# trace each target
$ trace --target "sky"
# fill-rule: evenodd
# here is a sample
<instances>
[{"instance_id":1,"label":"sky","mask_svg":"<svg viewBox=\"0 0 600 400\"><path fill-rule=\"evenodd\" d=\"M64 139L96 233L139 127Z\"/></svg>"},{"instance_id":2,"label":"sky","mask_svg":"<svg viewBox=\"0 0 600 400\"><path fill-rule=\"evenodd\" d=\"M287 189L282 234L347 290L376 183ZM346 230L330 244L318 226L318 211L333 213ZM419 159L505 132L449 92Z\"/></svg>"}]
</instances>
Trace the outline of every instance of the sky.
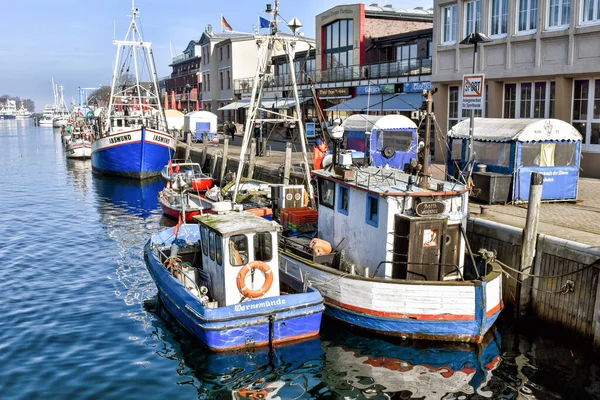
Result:
<instances>
[{"instance_id":1,"label":"sky","mask_svg":"<svg viewBox=\"0 0 600 400\"><path fill-rule=\"evenodd\" d=\"M114 38L123 39L130 21L131 0L108 0L92 1L70 0L4 0L0 17L0 94L34 99L37 112L41 112L45 105L53 102L51 78L65 87L65 102L78 101L78 87L93 88L111 83L113 65L116 54L116 47L112 42ZM135 5L139 8L144 40L152 42L156 66L159 77L170 75L171 50L176 55L181 53L191 40L198 40L209 23L216 32L221 30L220 18L222 14L235 31L252 32L258 16L269 17L263 13L266 3L273 3L273 0L135 0ZM315 16L336 5L359 3L351 0L280 0L280 14L287 22L295 16L303 23L305 36L315 38ZM433 0L373 0L365 3L390 4L398 8L432 7Z\"/></svg>"}]
</instances>

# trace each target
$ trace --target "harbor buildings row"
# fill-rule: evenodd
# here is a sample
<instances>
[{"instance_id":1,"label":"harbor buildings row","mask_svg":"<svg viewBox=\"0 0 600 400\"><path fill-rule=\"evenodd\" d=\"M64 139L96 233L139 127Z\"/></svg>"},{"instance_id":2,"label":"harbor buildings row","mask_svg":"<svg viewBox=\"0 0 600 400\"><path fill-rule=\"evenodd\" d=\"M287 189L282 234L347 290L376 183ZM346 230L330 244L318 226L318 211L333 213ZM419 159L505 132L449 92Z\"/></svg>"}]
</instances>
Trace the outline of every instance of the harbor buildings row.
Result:
<instances>
[{"instance_id":1,"label":"harbor buildings row","mask_svg":"<svg viewBox=\"0 0 600 400\"><path fill-rule=\"evenodd\" d=\"M411 116L422 106L421 92L433 84L439 89L433 100L438 128L431 130L435 141L445 140L445 133L455 124L469 116L467 111L461 109L462 76L473 71L473 46L459 43L475 29L490 37L493 41L478 48L477 71L485 74L485 105L480 115L487 117L512 118L558 118L573 124L583 134L581 176L600 177L600 71L597 67L600 57L600 3L596 0L435 0L433 9L404 9L391 6L353 4L336 6L316 15L314 40L299 36L295 63L305 116L314 116L314 106L309 89L316 89L318 103L330 116L350 114L354 112L399 113ZM198 41L192 41L181 55L173 59L173 72L166 82L166 90L176 92L184 108L189 97L192 109L205 109L217 113L221 121L232 120L243 122L254 75L257 55L253 34L215 33L209 26ZM264 96L270 106L282 110L288 108L291 84L285 58L275 56L273 60L272 77L264 91ZM435 158L440 161L445 157L444 151L436 151Z\"/></svg>"}]
</instances>

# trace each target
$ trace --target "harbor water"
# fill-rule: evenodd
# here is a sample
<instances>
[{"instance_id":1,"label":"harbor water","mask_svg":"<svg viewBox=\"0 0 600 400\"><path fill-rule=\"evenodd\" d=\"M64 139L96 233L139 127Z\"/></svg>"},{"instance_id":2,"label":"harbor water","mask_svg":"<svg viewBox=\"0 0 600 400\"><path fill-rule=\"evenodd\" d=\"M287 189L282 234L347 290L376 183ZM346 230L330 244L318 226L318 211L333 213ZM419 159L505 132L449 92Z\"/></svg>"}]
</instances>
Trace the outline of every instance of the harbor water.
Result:
<instances>
[{"instance_id":1,"label":"harbor water","mask_svg":"<svg viewBox=\"0 0 600 400\"><path fill-rule=\"evenodd\" d=\"M167 315L157 299L157 290L144 264L142 249L151 234L174 224L163 217L156 196L165 184L156 180L144 183L110 179L92 174L91 162L66 159L58 130L18 121L0 121L0 175L2 212L0 216L0 255L4 261L0 273L0 399L194 399L322 398L431 399L600 399L600 361L573 337L556 337L548 327L523 332L502 319L480 347L399 341L370 336L326 320L319 338L277 349L216 355L207 351Z\"/></svg>"}]
</instances>

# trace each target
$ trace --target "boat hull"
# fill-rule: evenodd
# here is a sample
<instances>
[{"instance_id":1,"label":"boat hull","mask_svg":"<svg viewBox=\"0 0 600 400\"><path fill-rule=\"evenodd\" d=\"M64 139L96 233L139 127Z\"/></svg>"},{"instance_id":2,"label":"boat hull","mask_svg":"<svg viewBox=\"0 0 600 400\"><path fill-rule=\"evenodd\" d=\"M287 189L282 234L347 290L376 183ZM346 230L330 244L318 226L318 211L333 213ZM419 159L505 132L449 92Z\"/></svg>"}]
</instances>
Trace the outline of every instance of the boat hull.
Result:
<instances>
[{"instance_id":1,"label":"boat hull","mask_svg":"<svg viewBox=\"0 0 600 400\"><path fill-rule=\"evenodd\" d=\"M39 124L41 126L53 126L53 122L52 118L46 118L42 117L41 119L40 117Z\"/></svg>"},{"instance_id":2,"label":"boat hull","mask_svg":"<svg viewBox=\"0 0 600 400\"><path fill-rule=\"evenodd\" d=\"M92 167L94 171L102 174L137 179L145 179L159 175L162 169L172 156L175 149L175 139L171 136L157 131L144 128L140 128L106 136L95 140L92 144Z\"/></svg>"},{"instance_id":3,"label":"boat hull","mask_svg":"<svg viewBox=\"0 0 600 400\"><path fill-rule=\"evenodd\" d=\"M449 281L439 282L369 279L343 273L330 267L305 262L293 255L286 253L280 256L280 267L287 273L295 277L300 277L307 273L312 285L318 289L325 299L326 313L330 317L362 329L383 335L414 339L442 341L480 343L486 333L497 319L503 306L501 295L502 276L499 270L495 269L480 281Z\"/></svg>"},{"instance_id":4,"label":"boat hull","mask_svg":"<svg viewBox=\"0 0 600 400\"><path fill-rule=\"evenodd\" d=\"M70 158L87 159L91 158L91 143L87 141L83 142L79 141L80 142L70 142L66 145L66 149L67 157Z\"/></svg>"},{"instance_id":5,"label":"boat hull","mask_svg":"<svg viewBox=\"0 0 600 400\"><path fill-rule=\"evenodd\" d=\"M0 115L0 120L12 120L16 119L16 116L14 115L8 115L4 114L6 115Z\"/></svg>"},{"instance_id":6,"label":"boat hull","mask_svg":"<svg viewBox=\"0 0 600 400\"><path fill-rule=\"evenodd\" d=\"M53 120L52 125L54 127L59 127L66 126L68 123L68 118L64 117L66 118L61 118L55 119Z\"/></svg>"},{"instance_id":7,"label":"boat hull","mask_svg":"<svg viewBox=\"0 0 600 400\"><path fill-rule=\"evenodd\" d=\"M274 345L303 340L318 335L323 311L323 300L320 294L311 288L305 293L284 295L253 300L229 306L214 308L206 307L163 266L152 249L153 242L168 245L174 240L174 228L170 228L152 237L145 246L144 255L147 267L156 284L160 299L171 315L187 330L211 350L217 352L237 351L250 348ZM183 225L179 230L179 238L196 242L199 238L199 227L195 225ZM162 239L170 237L170 241Z\"/></svg>"}]
</instances>

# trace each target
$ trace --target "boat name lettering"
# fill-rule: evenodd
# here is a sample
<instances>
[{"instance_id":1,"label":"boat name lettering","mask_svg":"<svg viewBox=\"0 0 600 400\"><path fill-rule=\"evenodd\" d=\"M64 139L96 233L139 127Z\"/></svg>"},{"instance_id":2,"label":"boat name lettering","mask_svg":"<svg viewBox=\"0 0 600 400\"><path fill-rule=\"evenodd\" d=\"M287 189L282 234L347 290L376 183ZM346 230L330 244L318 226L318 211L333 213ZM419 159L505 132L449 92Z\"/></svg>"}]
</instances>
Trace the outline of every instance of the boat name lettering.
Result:
<instances>
[{"instance_id":1,"label":"boat name lettering","mask_svg":"<svg viewBox=\"0 0 600 400\"><path fill-rule=\"evenodd\" d=\"M240 304L236 304L233 309L237 312L257 309L274 306L284 305L285 303L285 299L283 299L279 298L279 299L272 301L267 301L259 303L247 304L244 305Z\"/></svg>"},{"instance_id":2,"label":"boat name lettering","mask_svg":"<svg viewBox=\"0 0 600 400\"><path fill-rule=\"evenodd\" d=\"M170 143L170 139L168 138L163 137L155 134L154 136L153 134L153 140L159 142L163 143L168 144Z\"/></svg>"},{"instance_id":3,"label":"boat name lettering","mask_svg":"<svg viewBox=\"0 0 600 400\"><path fill-rule=\"evenodd\" d=\"M429 202L424 202L420 203L416 206L416 210L417 215L421 216L436 215L443 214L445 210L445 203L438 201L433 201Z\"/></svg>"},{"instance_id":4,"label":"boat name lettering","mask_svg":"<svg viewBox=\"0 0 600 400\"><path fill-rule=\"evenodd\" d=\"M109 138L109 143L112 144L124 142L132 140L131 139L131 135L123 135L121 136L120 136Z\"/></svg>"}]
</instances>

